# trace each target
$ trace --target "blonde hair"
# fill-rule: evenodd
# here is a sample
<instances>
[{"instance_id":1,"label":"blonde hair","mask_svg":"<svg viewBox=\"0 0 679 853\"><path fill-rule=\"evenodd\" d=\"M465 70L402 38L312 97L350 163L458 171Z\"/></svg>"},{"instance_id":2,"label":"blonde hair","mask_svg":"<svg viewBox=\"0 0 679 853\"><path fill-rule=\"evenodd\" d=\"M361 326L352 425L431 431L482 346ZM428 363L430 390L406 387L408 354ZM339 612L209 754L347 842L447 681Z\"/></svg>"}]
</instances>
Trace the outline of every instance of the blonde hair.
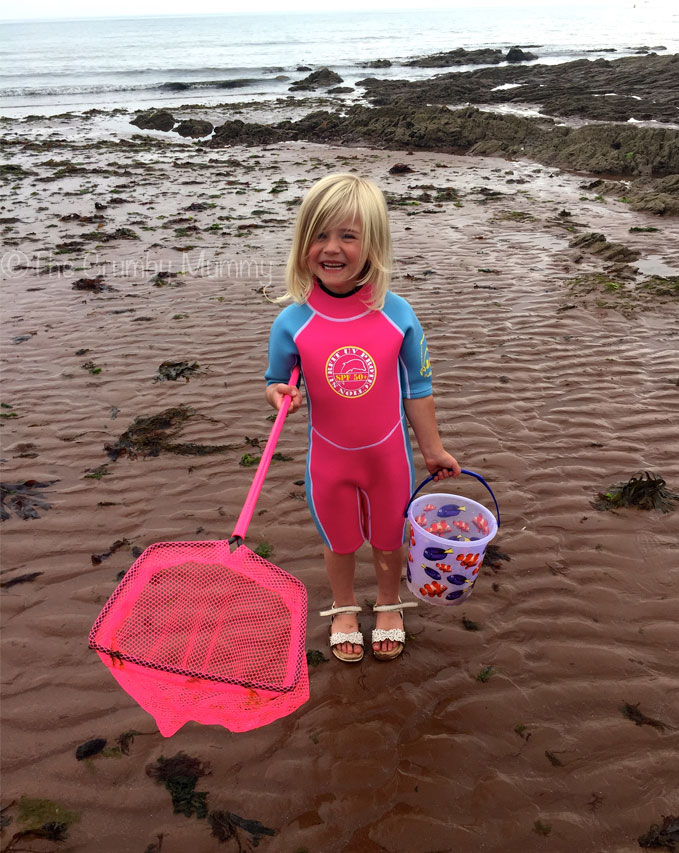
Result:
<instances>
[{"instance_id":1,"label":"blonde hair","mask_svg":"<svg viewBox=\"0 0 679 853\"><path fill-rule=\"evenodd\" d=\"M293 241L286 269L286 294L280 299L291 299L301 304L306 301L313 289L313 276L307 258L313 241L320 231L334 227L346 219L360 219L364 266L357 285L372 284L368 306L379 311L383 306L390 281L392 250L386 202L380 189L371 181L349 174L334 174L325 177L312 186L303 200L298 213Z\"/></svg>"}]
</instances>

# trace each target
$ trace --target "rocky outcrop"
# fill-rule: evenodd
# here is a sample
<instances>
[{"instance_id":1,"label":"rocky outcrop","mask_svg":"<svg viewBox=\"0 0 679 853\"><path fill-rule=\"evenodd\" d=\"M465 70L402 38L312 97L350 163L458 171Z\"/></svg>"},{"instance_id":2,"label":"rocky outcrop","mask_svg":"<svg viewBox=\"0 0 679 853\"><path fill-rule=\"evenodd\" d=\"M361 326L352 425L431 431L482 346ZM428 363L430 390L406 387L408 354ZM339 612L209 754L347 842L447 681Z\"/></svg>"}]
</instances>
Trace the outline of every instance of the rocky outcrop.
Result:
<instances>
[{"instance_id":1,"label":"rocky outcrop","mask_svg":"<svg viewBox=\"0 0 679 853\"><path fill-rule=\"evenodd\" d=\"M326 111L312 112L298 121L285 121L275 125L247 124L239 120L227 122L215 129L214 138L208 143L212 148L235 144L266 144L286 140L301 140L346 144L365 144L398 150L414 148L480 155L510 157L528 157L549 165L610 176L651 177L679 174L679 132L671 129L634 127L630 125L592 125L576 128L560 126L551 121L484 112L472 107L454 111L444 107L412 107L406 103L374 108L354 106L343 117Z\"/></svg>"},{"instance_id":2,"label":"rocky outcrop","mask_svg":"<svg viewBox=\"0 0 679 853\"><path fill-rule=\"evenodd\" d=\"M498 64L505 58L501 50L487 48L469 51L462 48L457 48L453 50L417 58L403 63L404 66L413 67L447 67L474 64Z\"/></svg>"},{"instance_id":3,"label":"rocky outcrop","mask_svg":"<svg viewBox=\"0 0 679 853\"><path fill-rule=\"evenodd\" d=\"M289 88L290 91L310 91L319 88L327 88L344 82L340 75L325 67L310 74L304 79L293 84Z\"/></svg>"},{"instance_id":4,"label":"rocky outcrop","mask_svg":"<svg viewBox=\"0 0 679 853\"><path fill-rule=\"evenodd\" d=\"M529 51L525 51L519 47L515 46L510 48L505 57L506 62L515 63L529 61L537 59L539 57Z\"/></svg>"},{"instance_id":5,"label":"rocky outcrop","mask_svg":"<svg viewBox=\"0 0 679 853\"><path fill-rule=\"evenodd\" d=\"M648 182L641 186L632 185L625 195L632 209L639 211L645 211L660 215L679 215L679 174L669 175L669 176Z\"/></svg>"},{"instance_id":6,"label":"rocky outcrop","mask_svg":"<svg viewBox=\"0 0 679 853\"><path fill-rule=\"evenodd\" d=\"M207 120L195 119L182 120L174 129L182 137L198 138L207 136L211 134L213 130L213 124Z\"/></svg>"},{"instance_id":7,"label":"rocky outcrop","mask_svg":"<svg viewBox=\"0 0 679 853\"><path fill-rule=\"evenodd\" d=\"M148 130L171 131L175 124L175 120L170 112L163 110L149 110L151 111L142 112L129 122L143 130Z\"/></svg>"},{"instance_id":8,"label":"rocky outcrop","mask_svg":"<svg viewBox=\"0 0 679 853\"><path fill-rule=\"evenodd\" d=\"M358 82L367 89L367 98L378 106L402 101L413 105L436 104L499 104L515 102L540 105L544 113L554 116L578 116L601 121L655 120L676 123L679 119L679 54L662 56L655 55L615 59L580 60L557 65L534 65L527 67L513 64L499 68L485 68L472 71L443 73L425 81L381 80L372 77ZM498 89L507 84L515 84L514 88Z\"/></svg>"},{"instance_id":9,"label":"rocky outcrop","mask_svg":"<svg viewBox=\"0 0 679 853\"><path fill-rule=\"evenodd\" d=\"M636 260L641 256L641 252L630 249L622 244L609 242L602 233L589 232L580 235L570 241L569 245L599 256L608 261L618 263L625 263Z\"/></svg>"},{"instance_id":10,"label":"rocky outcrop","mask_svg":"<svg viewBox=\"0 0 679 853\"><path fill-rule=\"evenodd\" d=\"M388 68L392 66L392 62L387 59L377 59L361 64L361 67L371 68L375 69L384 68Z\"/></svg>"}]
</instances>

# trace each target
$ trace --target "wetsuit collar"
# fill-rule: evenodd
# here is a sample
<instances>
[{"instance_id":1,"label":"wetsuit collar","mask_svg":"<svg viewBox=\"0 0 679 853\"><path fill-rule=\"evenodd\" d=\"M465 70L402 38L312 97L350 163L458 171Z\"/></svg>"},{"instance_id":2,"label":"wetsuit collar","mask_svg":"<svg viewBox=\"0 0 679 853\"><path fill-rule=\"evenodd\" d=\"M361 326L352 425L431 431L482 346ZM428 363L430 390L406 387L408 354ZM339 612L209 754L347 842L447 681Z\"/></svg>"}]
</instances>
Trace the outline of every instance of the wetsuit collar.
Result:
<instances>
[{"instance_id":1,"label":"wetsuit collar","mask_svg":"<svg viewBox=\"0 0 679 853\"><path fill-rule=\"evenodd\" d=\"M323 292L329 296L340 299L346 298L352 296L357 293L362 289L364 285L358 285L350 291L341 294L335 293L329 290L317 276L316 281Z\"/></svg>"}]
</instances>

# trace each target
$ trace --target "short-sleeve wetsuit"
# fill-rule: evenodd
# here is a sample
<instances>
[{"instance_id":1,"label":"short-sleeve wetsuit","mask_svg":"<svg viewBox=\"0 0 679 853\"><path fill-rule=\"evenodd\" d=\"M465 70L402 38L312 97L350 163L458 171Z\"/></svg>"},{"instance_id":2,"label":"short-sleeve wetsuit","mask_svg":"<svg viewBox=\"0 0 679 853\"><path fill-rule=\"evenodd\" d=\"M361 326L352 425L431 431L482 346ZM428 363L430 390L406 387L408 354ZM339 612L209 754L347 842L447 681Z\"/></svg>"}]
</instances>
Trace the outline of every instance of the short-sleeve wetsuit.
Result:
<instances>
[{"instance_id":1,"label":"short-sleeve wetsuit","mask_svg":"<svg viewBox=\"0 0 679 853\"><path fill-rule=\"evenodd\" d=\"M366 539L379 550L395 550L404 542L404 510L413 488L415 473L402 398L422 398L432 394L431 371L425 337L417 317L406 300L388 291L383 309L371 310L366 304L368 286L341 298L332 294L316 282L306 303L287 306L271 325L267 384L287 383L294 364L300 362L309 406L309 445L306 474L306 494L313 518L325 543L336 553L353 553Z\"/></svg>"}]
</instances>

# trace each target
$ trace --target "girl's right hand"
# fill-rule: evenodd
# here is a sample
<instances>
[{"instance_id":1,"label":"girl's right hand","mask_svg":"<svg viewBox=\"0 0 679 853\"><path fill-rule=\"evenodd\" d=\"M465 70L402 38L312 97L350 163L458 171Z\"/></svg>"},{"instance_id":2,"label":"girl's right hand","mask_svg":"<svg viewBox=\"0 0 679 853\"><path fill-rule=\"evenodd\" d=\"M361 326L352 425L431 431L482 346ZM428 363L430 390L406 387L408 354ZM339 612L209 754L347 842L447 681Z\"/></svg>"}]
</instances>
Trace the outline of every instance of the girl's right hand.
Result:
<instances>
[{"instance_id":1,"label":"girl's right hand","mask_svg":"<svg viewBox=\"0 0 679 853\"><path fill-rule=\"evenodd\" d=\"M286 396L291 397L291 401L289 413L293 413L297 411L302 404L302 394L296 386L282 383L267 386L265 394L268 403L277 410L279 410Z\"/></svg>"}]
</instances>

